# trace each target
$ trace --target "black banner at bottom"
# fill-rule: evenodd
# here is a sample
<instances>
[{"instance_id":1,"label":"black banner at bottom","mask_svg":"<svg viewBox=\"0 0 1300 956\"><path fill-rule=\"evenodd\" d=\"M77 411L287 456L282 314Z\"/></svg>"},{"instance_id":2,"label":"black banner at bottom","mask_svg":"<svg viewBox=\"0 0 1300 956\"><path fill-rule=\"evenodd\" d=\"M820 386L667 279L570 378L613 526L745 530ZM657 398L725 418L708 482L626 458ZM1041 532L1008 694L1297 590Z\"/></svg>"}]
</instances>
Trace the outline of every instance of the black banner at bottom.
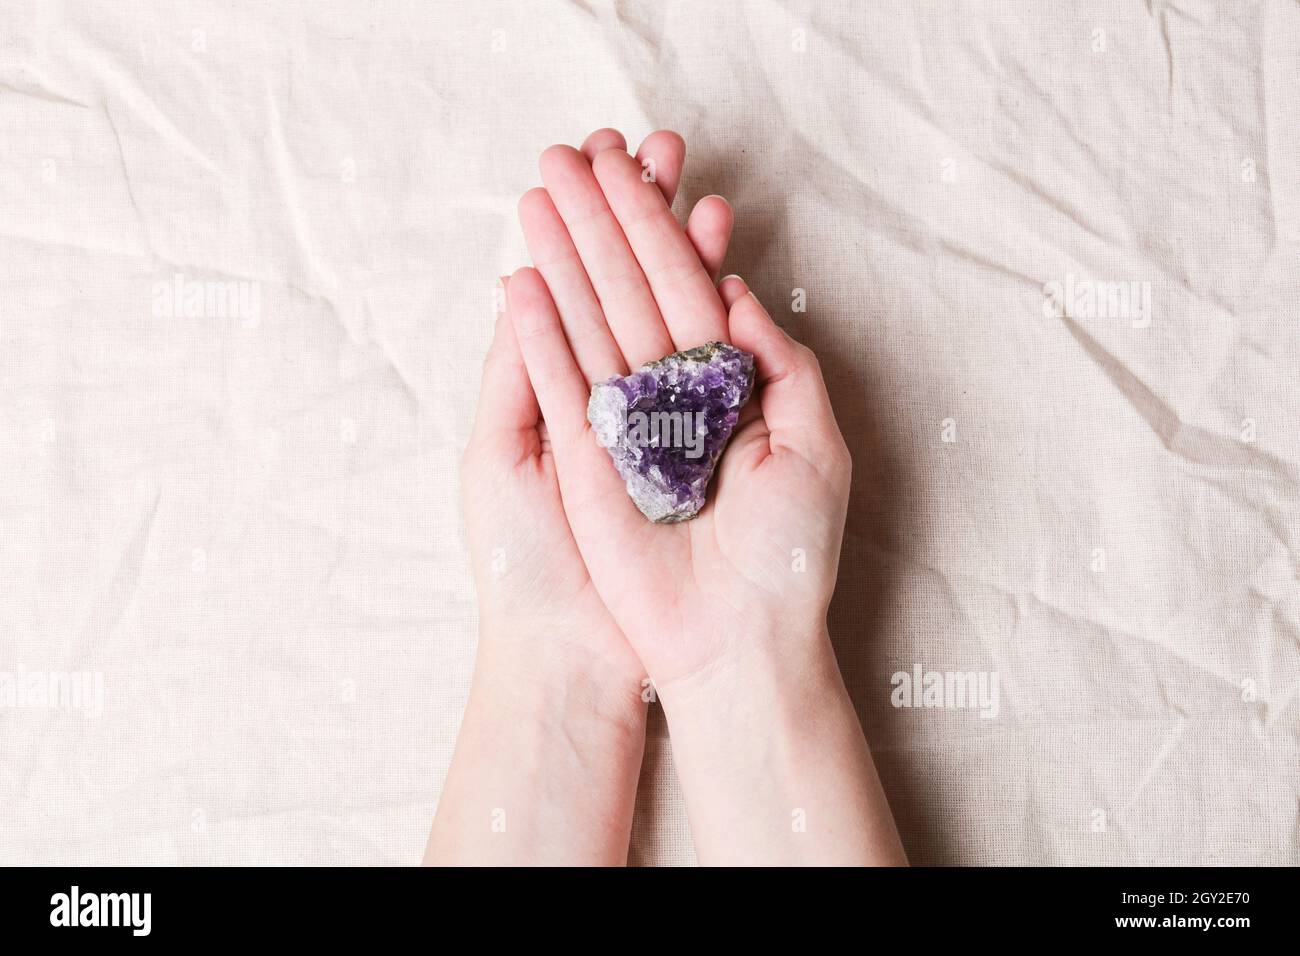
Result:
<instances>
[{"instance_id":1,"label":"black banner at bottom","mask_svg":"<svg viewBox=\"0 0 1300 956\"><path fill-rule=\"evenodd\" d=\"M17 942L148 945L150 941L220 943L265 942L349 944L405 939L423 945L458 945L461 940L500 944L509 935L540 942L578 941L654 945L724 939L732 946L753 938L772 946L779 934L797 934L804 944L851 935L864 947L898 938L931 944L1112 938L1183 944L1197 938L1226 946L1295 936L1297 907L1295 869L1218 868L807 870L486 870L235 868L0 868L0 932L9 946Z\"/></svg>"}]
</instances>

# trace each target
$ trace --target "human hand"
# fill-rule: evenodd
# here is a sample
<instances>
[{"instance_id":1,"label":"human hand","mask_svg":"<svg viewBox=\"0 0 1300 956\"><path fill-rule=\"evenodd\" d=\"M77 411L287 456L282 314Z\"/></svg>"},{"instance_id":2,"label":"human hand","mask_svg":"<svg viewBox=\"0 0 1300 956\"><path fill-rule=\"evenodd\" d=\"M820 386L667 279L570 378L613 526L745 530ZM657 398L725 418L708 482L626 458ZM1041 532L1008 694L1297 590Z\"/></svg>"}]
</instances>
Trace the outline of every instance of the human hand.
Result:
<instances>
[{"instance_id":1,"label":"human hand","mask_svg":"<svg viewBox=\"0 0 1300 956\"><path fill-rule=\"evenodd\" d=\"M673 751L701 863L905 863L880 782L831 650L824 620L836 578L849 487L850 463L815 357L776 326L743 281L735 276L713 285L720 262L698 251L699 208L683 231L661 193L622 150L601 151L589 164L571 148L553 146L541 159L544 189L531 190L520 202L520 217L536 268L516 271L508 286L509 309L520 350L551 439L563 508L592 585L655 683L673 735ZM755 355L757 390L720 462L711 499L692 521L652 525L641 514L585 418L591 384L668 354L711 341L729 342Z\"/></svg>"},{"instance_id":2,"label":"human hand","mask_svg":"<svg viewBox=\"0 0 1300 956\"><path fill-rule=\"evenodd\" d=\"M474 686L426 856L431 862L618 862L625 856L644 728L640 696L627 693L646 665L664 701L700 859L706 862L900 862L902 851L824 629L847 500L849 462L814 358L777 328L742 281L733 277L714 287L731 227L731 209L718 197L702 199L682 231L668 210L684 148L674 134L657 134L669 156L644 180L641 165L619 147L587 152L554 146L542 156L545 189L526 193L519 209L536 269L519 270L507 283L507 309L487 364L481 410L464 466L465 503L483 620ZM678 349L712 340L731 341L755 355L760 391L737 428L716 479L715 498L692 523L665 526L648 524L628 498L610 460L589 433L585 412L590 383ZM489 811L502 828L485 838Z\"/></svg>"},{"instance_id":3,"label":"human hand","mask_svg":"<svg viewBox=\"0 0 1300 956\"><path fill-rule=\"evenodd\" d=\"M479 646L469 703L428 845L426 860L432 863L486 863L611 864L625 862L644 737L643 669L593 586L563 510L550 441L508 314L500 317L484 369L483 386L473 434L461 464L462 496L480 612ZM655 171L666 202L672 200L682 169L685 146L676 134L661 132L649 136L633 161ZM731 214L726 204L706 199L696 209L694 238L700 255L712 262L722 260L730 234ZM600 151L626 149L623 137L614 130L599 130L574 155L584 164Z\"/></svg>"},{"instance_id":4,"label":"human hand","mask_svg":"<svg viewBox=\"0 0 1300 956\"><path fill-rule=\"evenodd\" d=\"M540 420L538 402L526 370L513 322L503 313L486 364L475 430L462 461L461 488L481 617L482 651L494 665L520 671L524 679L581 671L591 676L591 683L611 709L639 702L644 670L594 586L562 506L548 422ZM675 194L684 163L685 145L678 135L663 130L648 137L634 158L627 153L621 133L606 129L591 134L580 150L555 146L547 155L563 152L566 161L590 174L590 163L599 153L617 153L641 175L641 170L654 171L654 182L645 184L666 210ZM716 196L700 201L692 216L686 249L700 269L716 271L726 252L732 224L731 208ZM534 190L528 203L547 202L545 190ZM553 273L558 283L569 273Z\"/></svg>"},{"instance_id":5,"label":"human hand","mask_svg":"<svg viewBox=\"0 0 1300 956\"><path fill-rule=\"evenodd\" d=\"M593 584L664 697L699 677L743 666L757 656L797 668L811 654L824 654L824 620L835 580L849 485L850 461L813 354L777 327L742 280L732 277L713 285L719 262L697 252L691 236L701 229L699 208L683 231L659 188L645 181L640 165L620 149L601 152L590 162L569 147L552 147L540 160L545 188L532 190L520 201L520 217L536 269L522 269L510 279L509 307L521 350L551 437L565 513ZM757 388L720 463L712 499L694 520L677 524L651 525L629 499L608 455L590 432L585 412L591 384L672 352L712 341L730 342L756 355Z\"/></svg>"}]
</instances>

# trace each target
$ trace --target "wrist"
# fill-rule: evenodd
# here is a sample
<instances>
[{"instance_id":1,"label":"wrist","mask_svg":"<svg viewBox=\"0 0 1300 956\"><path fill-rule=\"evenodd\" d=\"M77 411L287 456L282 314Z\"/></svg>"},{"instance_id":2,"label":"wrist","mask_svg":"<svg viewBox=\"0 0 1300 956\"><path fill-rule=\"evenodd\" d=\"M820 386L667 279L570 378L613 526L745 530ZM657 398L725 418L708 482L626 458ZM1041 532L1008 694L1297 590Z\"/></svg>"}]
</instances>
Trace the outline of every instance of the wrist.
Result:
<instances>
[{"instance_id":1,"label":"wrist","mask_svg":"<svg viewBox=\"0 0 1300 956\"><path fill-rule=\"evenodd\" d=\"M744 650L660 691L673 742L673 755L701 864L825 864L898 863L904 860L892 819L853 705L845 688L826 630L820 625L796 639L793 635L732 643Z\"/></svg>"},{"instance_id":2,"label":"wrist","mask_svg":"<svg viewBox=\"0 0 1300 956\"><path fill-rule=\"evenodd\" d=\"M668 719L688 731L692 725L717 726L719 721L731 724L750 722L760 715L765 722L789 709L802 710L840 696L831 692L843 689L837 662L824 619L804 624L775 625L729 643L732 649L700 669L656 688Z\"/></svg>"},{"instance_id":3,"label":"wrist","mask_svg":"<svg viewBox=\"0 0 1300 956\"><path fill-rule=\"evenodd\" d=\"M481 629L470 703L483 705L512 719L537 725L564 726L566 733L580 731L585 735L630 736L638 749L642 746L646 714L642 673L621 659L612 659L577 642L557 640L549 634L496 625Z\"/></svg>"},{"instance_id":4,"label":"wrist","mask_svg":"<svg viewBox=\"0 0 1300 956\"><path fill-rule=\"evenodd\" d=\"M430 862L521 863L622 865L626 857L645 736L645 708L629 680L576 660L568 651L542 654L526 652L537 640L505 642L482 632L470 696L426 856Z\"/></svg>"}]
</instances>

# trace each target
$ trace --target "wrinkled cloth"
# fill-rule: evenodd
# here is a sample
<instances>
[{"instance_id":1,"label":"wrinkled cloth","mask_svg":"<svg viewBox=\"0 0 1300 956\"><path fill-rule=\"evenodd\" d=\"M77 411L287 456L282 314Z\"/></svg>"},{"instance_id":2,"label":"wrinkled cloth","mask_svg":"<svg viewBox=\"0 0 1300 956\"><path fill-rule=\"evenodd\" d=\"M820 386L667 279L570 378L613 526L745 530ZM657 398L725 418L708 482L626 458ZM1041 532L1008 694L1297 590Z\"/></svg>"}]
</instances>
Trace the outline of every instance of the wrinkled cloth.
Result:
<instances>
[{"instance_id":1,"label":"wrinkled cloth","mask_svg":"<svg viewBox=\"0 0 1300 956\"><path fill-rule=\"evenodd\" d=\"M199 0L180 6L10 0L0 24L0 563L0 674L89 674L81 706L0 702L0 864L411 863L419 859L449 762L472 671L477 619L455 486L492 326L497 277L528 261L514 212L543 148L612 124L636 141L660 126L682 131L690 153L677 211L712 192L729 198L738 220L725 270L743 274L785 327L819 352L856 468L831 634L913 862L932 864L1268 864L1300 862L1300 638L1297 303L1300 298L1300 6L1293 2L901 3L263 3ZM639 865L694 861L665 722L654 706L629 859ZM998 706L901 705L903 677L980 674Z\"/></svg>"}]
</instances>

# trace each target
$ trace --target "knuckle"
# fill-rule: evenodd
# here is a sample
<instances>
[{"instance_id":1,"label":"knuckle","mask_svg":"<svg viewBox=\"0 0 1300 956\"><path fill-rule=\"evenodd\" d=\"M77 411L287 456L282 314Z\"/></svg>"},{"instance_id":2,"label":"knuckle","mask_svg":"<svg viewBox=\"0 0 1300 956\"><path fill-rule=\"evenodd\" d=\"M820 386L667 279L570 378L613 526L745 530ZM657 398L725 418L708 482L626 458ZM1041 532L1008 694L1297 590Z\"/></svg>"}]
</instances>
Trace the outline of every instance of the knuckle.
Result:
<instances>
[{"instance_id":1,"label":"knuckle","mask_svg":"<svg viewBox=\"0 0 1300 956\"><path fill-rule=\"evenodd\" d=\"M626 269L601 276L602 288L597 290L602 301L618 303L630 299L638 300L646 296L648 291L644 276L639 269Z\"/></svg>"}]
</instances>

